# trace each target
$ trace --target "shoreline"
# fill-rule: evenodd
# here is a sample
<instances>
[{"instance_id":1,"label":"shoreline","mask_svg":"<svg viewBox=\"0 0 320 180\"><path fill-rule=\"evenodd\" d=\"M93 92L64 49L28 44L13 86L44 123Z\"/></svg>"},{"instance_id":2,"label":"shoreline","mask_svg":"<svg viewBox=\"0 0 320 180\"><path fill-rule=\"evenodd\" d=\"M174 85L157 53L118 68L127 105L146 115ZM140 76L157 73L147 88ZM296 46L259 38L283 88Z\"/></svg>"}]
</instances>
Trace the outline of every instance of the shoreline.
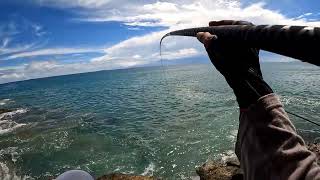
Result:
<instances>
[{"instance_id":1,"label":"shoreline","mask_svg":"<svg viewBox=\"0 0 320 180\"><path fill-rule=\"evenodd\" d=\"M243 180L243 172L240 167L240 163L237 158L230 157L232 158L228 159L224 162L221 161L223 160L217 161L209 161L205 163L201 166L196 169L196 172L199 177L197 177L191 180ZM149 176L128 175L119 173L111 173L97 178L97 180L159 180L163 179L161 177ZM317 161L320 166L320 143L306 143L307 148L311 151L315 153L317 157Z\"/></svg>"},{"instance_id":2,"label":"shoreline","mask_svg":"<svg viewBox=\"0 0 320 180\"><path fill-rule=\"evenodd\" d=\"M201 166L195 169L197 176L190 178L193 180L227 180L231 179L236 180L243 180L243 173L240 167L240 163L234 154L225 159L223 159L216 161L210 161L206 162ZM106 174L95 179L98 180L158 180L163 179L160 177L150 176L134 175L130 174L114 173L109 173L111 174ZM320 143L314 143L306 142L306 145L309 150L315 153L317 157L318 163L320 162ZM13 112L16 110L4 109L0 109L0 115L7 113ZM54 177L51 178L54 179Z\"/></svg>"}]
</instances>

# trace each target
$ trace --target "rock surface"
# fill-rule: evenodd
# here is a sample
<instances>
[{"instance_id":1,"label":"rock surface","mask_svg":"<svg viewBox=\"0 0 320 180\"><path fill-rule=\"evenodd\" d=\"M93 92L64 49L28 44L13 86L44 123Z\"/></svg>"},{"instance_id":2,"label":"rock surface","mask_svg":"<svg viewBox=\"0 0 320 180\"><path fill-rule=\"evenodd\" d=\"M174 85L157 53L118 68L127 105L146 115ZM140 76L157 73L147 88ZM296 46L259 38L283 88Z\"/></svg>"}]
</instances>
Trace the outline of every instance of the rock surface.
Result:
<instances>
[{"instance_id":1,"label":"rock surface","mask_svg":"<svg viewBox=\"0 0 320 180\"><path fill-rule=\"evenodd\" d=\"M243 173L241 169L240 168L240 163L236 160L232 160L234 161L229 161L225 163L219 163L211 161L208 162L203 165L196 170L197 174L200 176L200 180L231 180L229 179L236 180L242 180L243 178Z\"/></svg>"},{"instance_id":2,"label":"rock surface","mask_svg":"<svg viewBox=\"0 0 320 180\"><path fill-rule=\"evenodd\" d=\"M225 163L210 161L204 164L200 167L196 169L196 171L200 178L200 180L242 180L243 178L243 173L241 169L240 168L240 164L238 160L236 159L230 159L225 162ZM159 178L152 177L148 176L140 176L128 175L115 173L113 174L105 175L98 178L97 180L159 180ZM307 146L309 150L313 152L317 155L318 163L320 163L320 143L308 143Z\"/></svg>"},{"instance_id":3,"label":"rock surface","mask_svg":"<svg viewBox=\"0 0 320 180\"><path fill-rule=\"evenodd\" d=\"M99 180L159 180L158 178L147 176L142 176L128 175L117 173L112 173L114 174L110 174L102 176L96 179Z\"/></svg>"},{"instance_id":4,"label":"rock surface","mask_svg":"<svg viewBox=\"0 0 320 180\"><path fill-rule=\"evenodd\" d=\"M228 161L224 164L222 163L212 162L208 162L203 165L196 170L198 175L200 176L200 180L242 180L243 178L243 173L241 169L240 168L240 164L237 160L231 160L233 161ZM308 143L307 146L308 149L316 154L318 164L320 164L320 143Z\"/></svg>"},{"instance_id":5,"label":"rock surface","mask_svg":"<svg viewBox=\"0 0 320 180\"><path fill-rule=\"evenodd\" d=\"M320 143L308 143L307 145L308 149L316 154L317 158L317 162L320 166Z\"/></svg>"},{"instance_id":6,"label":"rock surface","mask_svg":"<svg viewBox=\"0 0 320 180\"><path fill-rule=\"evenodd\" d=\"M0 114L10 112L13 110L5 109L0 109Z\"/></svg>"}]
</instances>

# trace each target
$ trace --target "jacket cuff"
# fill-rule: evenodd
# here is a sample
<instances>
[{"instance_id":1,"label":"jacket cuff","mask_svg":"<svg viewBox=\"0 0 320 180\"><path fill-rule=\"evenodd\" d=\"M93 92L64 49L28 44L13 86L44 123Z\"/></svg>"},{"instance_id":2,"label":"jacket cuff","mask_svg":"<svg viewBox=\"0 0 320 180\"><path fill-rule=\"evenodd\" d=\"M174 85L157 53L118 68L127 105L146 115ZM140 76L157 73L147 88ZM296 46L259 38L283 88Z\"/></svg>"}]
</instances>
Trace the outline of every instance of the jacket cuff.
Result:
<instances>
[{"instance_id":1,"label":"jacket cuff","mask_svg":"<svg viewBox=\"0 0 320 180\"><path fill-rule=\"evenodd\" d=\"M272 94L268 94L259 98L255 106L256 106L260 109L265 109L263 110L268 111L275 108L279 107L283 107L283 106L279 98L275 93L270 93Z\"/></svg>"}]
</instances>

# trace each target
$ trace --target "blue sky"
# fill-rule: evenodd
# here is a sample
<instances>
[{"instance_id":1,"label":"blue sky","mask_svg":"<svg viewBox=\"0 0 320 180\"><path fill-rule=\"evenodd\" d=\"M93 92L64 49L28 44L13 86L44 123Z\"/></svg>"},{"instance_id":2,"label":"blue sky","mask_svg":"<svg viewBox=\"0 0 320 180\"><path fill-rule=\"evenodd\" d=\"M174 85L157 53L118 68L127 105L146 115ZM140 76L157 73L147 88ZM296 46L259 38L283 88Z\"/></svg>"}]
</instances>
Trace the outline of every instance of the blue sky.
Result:
<instances>
[{"instance_id":1,"label":"blue sky","mask_svg":"<svg viewBox=\"0 0 320 180\"><path fill-rule=\"evenodd\" d=\"M299 0L284 0L280 1L268 0L263 1L255 0L245 0L241 1L231 0L170 0L165 1L143 0L136 1L116 0L24 0L5 0L0 2L0 83L59 75L129 67L156 64L159 60L159 40L163 34L170 30L188 27L205 26L209 20L236 19L248 20L257 24L288 24L320 26L320 2L316 0L307 1ZM195 39L187 38L170 38L165 41L164 50L164 60L169 61L180 61L184 63L183 59L207 59L202 46ZM264 53L262 59L269 61L276 60L287 61L287 58Z\"/></svg>"}]
</instances>

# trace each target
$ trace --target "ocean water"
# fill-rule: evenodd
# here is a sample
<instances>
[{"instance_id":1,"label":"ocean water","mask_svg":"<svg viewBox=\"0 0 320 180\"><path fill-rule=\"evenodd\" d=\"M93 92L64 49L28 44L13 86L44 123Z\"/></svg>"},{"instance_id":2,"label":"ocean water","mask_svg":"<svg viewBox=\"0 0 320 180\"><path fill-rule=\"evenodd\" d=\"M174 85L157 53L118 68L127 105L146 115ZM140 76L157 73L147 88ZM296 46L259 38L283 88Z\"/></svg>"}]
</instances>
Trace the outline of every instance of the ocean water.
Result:
<instances>
[{"instance_id":1,"label":"ocean water","mask_svg":"<svg viewBox=\"0 0 320 180\"><path fill-rule=\"evenodd\" d=\"M189 179L196 176L195 168L210 159L219 159L232 154L238 127L238 110L234 95L222 77L211 65L206 64L173 66L140 68L89 73L40 79L0 85L0 109L13 109L14 111L0 115L0 169L2 176L11 177L20 177L30 179L46 179L52 176L56 176L67 170L74 169L81 169L89 172L96 177L107 173L116 172L132 174L153 175L167 179ZM313 120L320 122L320 72L318 67L301 63L263 63L262 67L265 79L281 97L286 109ZM320 134L319 127L294 117L290 116L300 133L306 140L319 142Z\"/></svg>"}]
</instances>

